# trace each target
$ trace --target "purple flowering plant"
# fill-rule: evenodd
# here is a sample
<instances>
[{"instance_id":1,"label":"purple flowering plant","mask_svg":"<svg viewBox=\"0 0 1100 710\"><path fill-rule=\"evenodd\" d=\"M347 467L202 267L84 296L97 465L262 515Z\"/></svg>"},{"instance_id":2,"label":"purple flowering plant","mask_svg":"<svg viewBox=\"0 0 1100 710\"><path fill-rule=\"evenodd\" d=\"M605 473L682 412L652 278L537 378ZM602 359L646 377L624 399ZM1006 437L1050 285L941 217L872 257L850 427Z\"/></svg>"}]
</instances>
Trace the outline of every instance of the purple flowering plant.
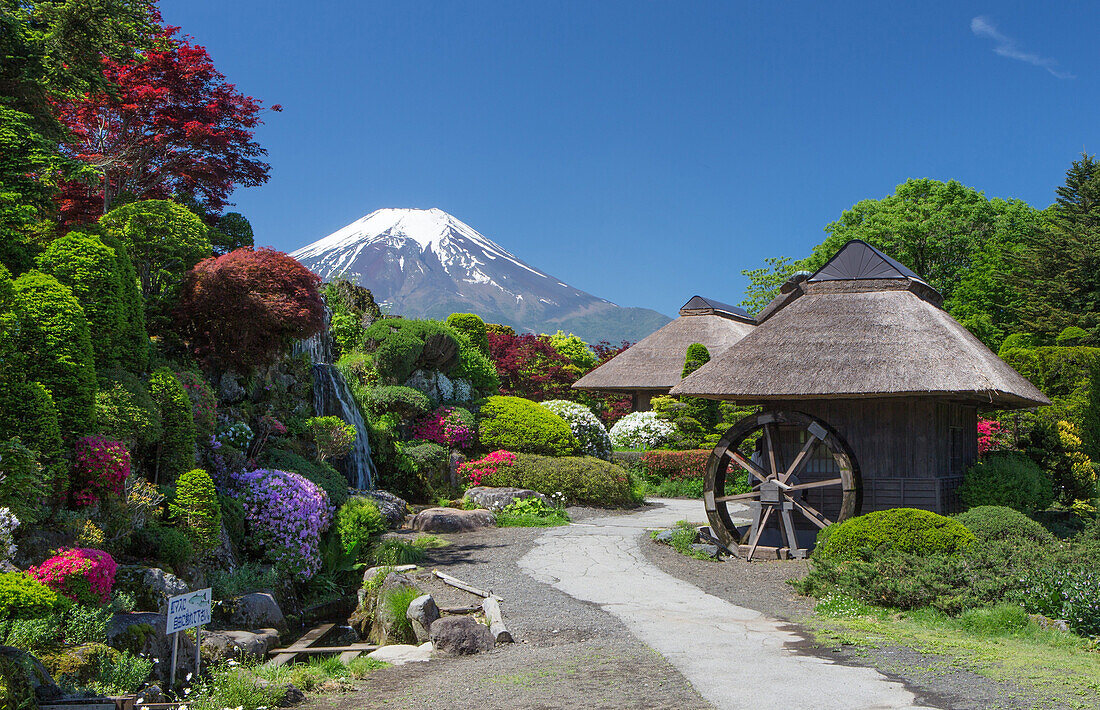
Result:
<instances>
[{"instance_id":1,"label":"purple flowering plant","mask_svg":"<svg viewBox=\"0 0 1100 710\"><path fill-rule=\"evenodd\" d=\"M258 469L251 471L233 474L234 496L244 508L254 542L281 573L303 580L311 578L320 568L319 538L332 522L333 509L325 492L307 479L295 473L276 470Z\"/></svg>"}]
</instances>

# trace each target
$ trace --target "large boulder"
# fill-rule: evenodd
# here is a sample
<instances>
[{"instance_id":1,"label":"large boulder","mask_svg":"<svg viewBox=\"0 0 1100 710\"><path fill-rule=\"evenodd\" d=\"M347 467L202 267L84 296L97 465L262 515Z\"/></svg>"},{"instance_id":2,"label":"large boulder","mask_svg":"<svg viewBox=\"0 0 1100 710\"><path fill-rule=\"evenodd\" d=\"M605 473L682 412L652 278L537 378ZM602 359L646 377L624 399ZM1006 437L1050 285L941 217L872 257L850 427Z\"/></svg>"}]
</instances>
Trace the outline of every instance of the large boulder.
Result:
<instances>
[{"instance_id":1,"label":"large boulder","mask_svg":"<svg viewBox=\"0 0 1100 710\"><path fill-rule=\"evenodd\" d=\"M430 636L429 631L432 624L441 617L437 604L432 596L427 594L414 599L409 605L406 614L418 643L423 643L429 640Z\"/></svg>"},{"instance_id":2,"label":"large boulder","mask_svg":"<svg viewBox=\"0 0 1100 710\"><path fill-rule=\"evenodd\" d=\"M479 623L470 616L460 615L444 617L439 619L433 623L430 629L430 640L436 650L449 654L468 655L490 650L494 647L495 639L488 627Z\"/></svg>"},{"instance_id":3,"label":"large boulder","mask_svg":"<svg viewBox=\"0 0 1100 710\"><path fill-rule=\"evenodd\" d=\"M277 647L279 640L279 634L274 628L253 631L233 630L203 631L201 649L204 665L232 659L252 658L263 659L271 648Z\"/></svg>"},{"instance_id":4,"label":"large boulder","mask_svg":"<svg viewBox=\"0 0 1100 710\"><path fill-rule=\"evenodd\" d=\"M467 490L464 497L470 500L479 507L498 512L516 500L531 498L538 498L548 505L552 505L551 500L545 495L532 490L519 488L503 487L496 488L490 487L474 487Z\"/></svg>"},{"instance_id":5,"label":"large boulder","mask_svg":"<svg viewBox=\"0 0 1100 710\"><path fill-rule=\"evenodd\" d=\"M173 574L158 568L135 565L120 565L117 570L114 589L128 593L134 597L135 609L142 611L157 611L165 614L167 608L167 598L191 591L187 583Z\"/></svg>"},{"instance_id":6,"label":"large boulder","mask_svg":"<svg viewBox=\"0 0 1100 710\"><path fill-rule=\"evenodd\" d=\"M419 645L399 644L384 646L367 654L367 657L396 666L411 662L422 662L430 660L433 647L429 641Z\"/></svg>"},{"instance_id":7,"label":"large boulder","mask_svg":"<svg viewBox=\"0 0 1100 710\"><path fill-rule=\"evenodd\" d=\"M147 612L114 614L107 627L108 642L112 647L154 659L154 675L163 683L167 683L170 676L170 669L172 649L172 639L166 632L166 614ZM176 664L177 677L183 677L194 668L196 651L193 636L188 633L179 633Z\"/></svg>"},{"instance_id":8,"label":"large boulder","mask_svg":"<svg viewBox=\"0 0 1100 710\"><path fill-rule=\"evenodd\" d=\"M249 630L274 628L280 633L285 633L288 629L285 617L279 605L272 594L264 592L255 592L224 600L217 604L213 611L213 620L228 627Z\"/></svg>"},{"instance_id":9,"label":"large boulder","mask_svg":"<svg viewBox=\"0 0 1100 710\"><path fill-rule=\"evenodd\" d=\"M120 652L112 647L99 643L87 643L72 647L65 647L57 651L41 654L40 658L43 665L60 684L71 687L79 687L86 686L97 679L102 663L119 659Z\"/></svg>"},{"instance_id":10,"label":"large boulder","mask_svg":"<svg viewBox=\"0 0 1100 710\"><path fill-rule=\"evenodd\" d=\"M399 528L404 524L408 511L408 505L405 500L393 494L383 490L360 491L358 494L372 499L385 519L390 529Z\"/></svg>"},{"instance_id":11,"label":"large boulder","mask_svg":"<svg viewBox=\"0 0 1100 710\"><path fill-rule=\"evenodd\" d=\"M418 513L410 522L410 526L415 530L430 533L455 533L468 532L496 525L495 515L487 510L464 510L452 508L429 508Z\"/></svg>"},{"instance_id":12,"label":"large boulder","mask_svg":"<svg viewBox=\"0 0 1100 710\"><path fill-rule=\"evenodd\" d=\"M7 646L0 646L0 694L10 703L10 707L34 707L34 701L43 702L59 699L63 693L42 663L35 657L20 649Z\"/></svg>"},{"instance_id":13,"label":"large boulder","mask_svg":"<svg viewBox=\"0 0 1100 710\"><path fill-rule=\"evenodd\" d=\"M239 564L229 536L223 523L219 531L219 545L202 557L201 564L205 569L215 569L231 573L237 570Z\"/></svg>"},{"instance_id":14,"label":"large boulder","mask_svg":"<svg viewBox=\"0 0 1100 710\"><path fill-rule=\"evenodd\" d=\"M368 635L370 641L379 645L410 643L416 640L408 623L403 609L399 616L386 601L392 596L399 594L415 593L420 596L418 588L405 576L397 573L390 573L375 592L373 601L373 622Z\"/></svg>"}]
</instances>

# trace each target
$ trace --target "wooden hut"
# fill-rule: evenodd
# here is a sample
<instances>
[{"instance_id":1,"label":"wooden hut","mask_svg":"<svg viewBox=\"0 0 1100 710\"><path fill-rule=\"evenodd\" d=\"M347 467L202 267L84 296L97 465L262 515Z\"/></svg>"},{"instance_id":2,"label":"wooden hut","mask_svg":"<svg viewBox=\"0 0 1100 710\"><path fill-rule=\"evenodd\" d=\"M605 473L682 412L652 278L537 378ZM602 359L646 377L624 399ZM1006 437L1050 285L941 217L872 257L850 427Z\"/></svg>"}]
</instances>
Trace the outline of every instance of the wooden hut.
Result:
<instances>
[{"instance_id":1,"label":"wooden hut","mask_svg":"<svg viewBox=\"0 0 1100 710\"><path fill-rule=\"evenodd\" d=\"M706 505L713 524L727 527L727 541L757 543L804 552L818 527L855 514L894 507L917 507L945 514L958 511L956 490L965 471L977 457L977 418L979 410L1025 408L1048 404L1049 400L942 309L942 297L911 270L862 241L851 241L815 273L789 282L759 316L756 329L673 388L671 394L733 400L763 406L763 412L738 424L723 438L710 460ZM731 502L749 502L758 511L759 532L734 531L726 507ZM749 494L727 494L730 484L742 474L754 488ZM790 526L792 516L813 524L790 533L774 520ZM774 509L773 531L765 534L767 520L759 521L767 509Z\"/></svg>"},{"instance_id":2,"label":"wooden hut","mask_svg":"<svg viewBox=\"0 0 1100 710\"><path fill-rule=\"evenodd\" d=\"M648 410L651 397L666 393L681 380L687 347L696 342L705 345L713 358L741 339L753 329L755 320L742 309L695 295L679 310L679 317L635 344L606 363L588 373L573 385L574 389L631 394L635 411Z\"/></svg>"}]
</instances>

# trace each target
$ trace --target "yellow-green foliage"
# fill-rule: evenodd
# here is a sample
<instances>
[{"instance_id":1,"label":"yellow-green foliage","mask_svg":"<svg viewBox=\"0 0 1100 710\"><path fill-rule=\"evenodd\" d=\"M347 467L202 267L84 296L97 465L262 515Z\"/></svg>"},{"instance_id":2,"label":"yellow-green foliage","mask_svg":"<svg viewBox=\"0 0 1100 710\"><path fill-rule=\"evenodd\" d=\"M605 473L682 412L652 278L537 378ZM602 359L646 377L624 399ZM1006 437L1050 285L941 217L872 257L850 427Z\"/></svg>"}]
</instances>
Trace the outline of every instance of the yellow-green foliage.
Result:
<instances>
[{"instance_id":1,"label":"yellow-green foliage","mask_svg":"<svg viewBox=\"0 0 1100 710\"><path fill-rule=\"evenodd\" d=\"M1097 473L1090 458L1083 452L1083 446L1078 427L1068 421L1058 421L1057 432L1062 451L1061 461L1056 465L1055 472L1058 483L1063 491L1063 498L1068 502L1076 500L1090 500L1096 495Z\"/></svg>"},{"instance_id":2,"label":"yellow-green foliage","mask_svg":"<svg viewBox=\"0 0 1100 710\"><path fill-rule=\"evenodd\" d=\"M548 457L522 453L517 455L513 466L500 465L496 472L481 481L481 485L497 487L514 487L525 488L549 495L560 494L565 504L576 504L609 507L626 507L635 505L641 502L635 493L630 476L626 470L619 466L593 457Z\"/></svg>"},{"instance_id":3,"label":"yellow-green foliage","mask_svg":"<svg viewBox=\"0 0 1100 710\"><path fill-rule=\"evenodd\" d=\"M115 252L95 236L73 231L51 242L37 260L39 268L70 288L84 310L88 323L97 371L103 371L118 365L119 339L123 327L122 306L122 289Z\"/></svg>"},{"instance_id":4,"label":"yellow-green foliage","mask_svg":"<svg viewBox=\"0 0 1100 710\"><path fill-rule=\"evenodd\" d=\"M829 559L856 559L864 549L879 550L888 549L920 555L949 554L966 549L973 543L975 536L958 521L928 511L911 508L897 508L874 512L837 523L822 531L818 541L818 551Z\"/></svg>"},{"instance_id":5,"label":"yellow-green foliage","mask_svg":"<svg viewBox=\"0 0 1100 710\"><path fill-rule=\"evenodd\" d=\"M484 355L489 355L486 325L480 316L470 313L453 313L446 318L446 325L466 336L470 344Z\"/></svg>"},{"instance_id":6,"label":"yellow-green foliage","mask_svg":"<svg viewBox=\"0 0 1100 710\"><path fill-rule=\"evenodd\" d=\"M195 455L195 429L191 402L184 388L172 371L167 368L161 368L152 374L149 381L150 394L160 410L163 433L156 452L157 476L159 482L170 482L193 466Z\"/></svg>"},{"instance_id":7,"label":"yellow-green foliage","mask_svg":"<svg viewBox=\"0 0 1100 710\"><path fill-rule=\"evenodd\" d=\"M220 541L221 521L221 511L214 484L208 473L202 469L193 469L183 474L177 479L175 496L169 503L170 510L178 526L182 528L191 540L195 552L200 555L216 547Z\"/></svg>"},{"instance_id":8,"label":"yellow-green foliage","mask_svg":"<svg viewBox=\"0 0 1100 710\"><path fill-rule=\"evenodd\" d=\"M37 271L29 271L14 281L15 312L18 318L19 331L16 340L18 349L26 355L26 378L43 384L51 395L57 408L62 436L68 438L82 436L90 431L94 418L96 379L94 360L88 326L83 309L69 288L53 277Z\"/></svg>"},{"instance_id":9,"label":"yellow-green foliage","mask_svg":"<svg viewBox=\"0 0 1100 710\"><path fill-rule=\"evenodd\" d=\"M528 399L508 396L494 396L489 398L479 413L479 441L485 448L552 456L569 456L576 452L578 443L566 421L556 414Z\"/></svg>"},{"instance_id":10,"label":"yellow-green foliage","mask_svg":"<svg viewBox=\"0 0 1100 710\"><path fill-rule=\"evenodd\" d=\"M72 648L65 648L56 652L42 654L39 659L57 682L80 687L89 685L97 679L103 667L116 661L120 655L119 651L101 643L88 643Z\"/></svg>"},{"instance_id":11,"label":"yellow-green foliage","mask_svg":"<svg viewBox=\"0 0 1100 710\"><path fill-rule=\"evenodd\" d=\"M0 572L0 620L13 617L27 618L45 615L56 608L66 604L66 600L41 583L20 572Z\"/></svg>"},{"instance_id":12,"label":"yellow-green foliage","mask_svg":"<svg viewBox=\"0 0 1100 710\"><path fill-rule=\"evenodd\" d=\"M370 545L373 539L385 532L387 525L374 501L368 498L356 496L350 499L338 510L334 526L345 551L349 553L358 551L361 556L366 556L369 552Z\"/></svg>"},{"instance_id":13,"label":"yellow-green foliage","mask_svg":"<svg viewBox=\"0 0 1100 710\"><path fill-rule=\"evenodd\" d=\"M101 385L96 398L96 417L99 433L112 439L124 442L132 451L135 446L147 448L155 444L162 435L161 415L158 407L151 397L146 383L132 374L122 371L113 371L104 378L101 373Z\"/></svg>"}]
</instances>

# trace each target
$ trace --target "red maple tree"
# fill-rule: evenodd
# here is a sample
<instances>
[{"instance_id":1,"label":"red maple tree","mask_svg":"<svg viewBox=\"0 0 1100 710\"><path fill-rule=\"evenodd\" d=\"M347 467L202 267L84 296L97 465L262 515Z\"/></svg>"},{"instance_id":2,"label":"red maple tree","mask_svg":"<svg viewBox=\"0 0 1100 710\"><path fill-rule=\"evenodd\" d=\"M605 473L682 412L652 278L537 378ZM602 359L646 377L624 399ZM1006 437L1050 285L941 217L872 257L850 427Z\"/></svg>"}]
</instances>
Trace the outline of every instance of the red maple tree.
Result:
<instances>
[{"instance_id":1,"label":"red maple tree","mask_svg":"<svg viewBox=\"0 0 1100 710\"><path fill-rule=\"evenodd\" d=\"M266 248L255 250L244 248L201 261L187 274L176 310L177 331L211 371L222 371L230 368L243 373L252 367L272 364L286 351L294 340L306 338L318 332L323 326L324 305L319 292L320 279L294 259L284 253Z\"/></svg>"},{"instance_id":2,"label":"red maple tree","mask_svg":"<svg viewBox=\"0 0 1100 710\"><path fill-rule=\"evenodd\" d=\"M572 362L553 347L548 337L531 334L511 335L503 333L488 332L490 358L494 364L501 382L501 394L523 397L537 401L567 398L571 384L576 378L567 368Z\"/></svg>"},{"instance_id":3,"label":"red maple tree","mask_svg":"<svg viewBox=\"0 0 1100 710\"><path fill-rule=\"evenodd\" d=\"M74 100L56 100L54 109L71 134L61 151L87 165L98 178L98 185L75 181L62 182L60 200L61 220L67 224L88 221L109 210L113 201L123 194L142 199L164 199L178 194L190 197L211 213L220 212L235 186L255 186L267 181L269 166L261 159L267 152L253 139L253 131L261 122L262 101L238 92L215 67L206 49L177 34L181 28L168 26L156 37L151 48L135 61L124 62L103 58L103 75L114 91L89 94Z\"/></svg>"}]
</instances>

